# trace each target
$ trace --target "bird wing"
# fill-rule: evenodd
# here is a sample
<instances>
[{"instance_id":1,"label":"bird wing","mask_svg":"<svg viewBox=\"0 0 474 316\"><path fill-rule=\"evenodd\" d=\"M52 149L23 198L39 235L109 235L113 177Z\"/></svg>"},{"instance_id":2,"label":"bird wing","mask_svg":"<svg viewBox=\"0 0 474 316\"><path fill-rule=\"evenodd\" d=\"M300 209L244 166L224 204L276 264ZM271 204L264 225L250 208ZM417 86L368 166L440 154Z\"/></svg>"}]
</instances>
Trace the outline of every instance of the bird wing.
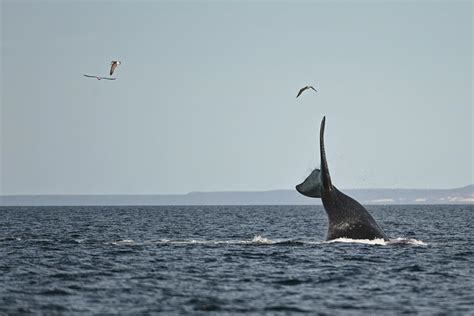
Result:
<instances>
[{"instance_id":1,"label":"bird wing","mask_svg":"<svg viewBox=\"0 0 474 316\"><path fill-rule=\"evenodd\" d=\"M116 67L117 67L117 63L116 62L112 62L110 70L110 75L112 75Z\"/></svg>"},{"instance_id":2,"label":"bird wing","mask_svg":"<svg viewBox=\"0 0 474 316\"><path fill-rule=\"evenodd\" d=\"M309 87L304 87L300 89L296 97L297 98L300 96L302 92L308 88Z\"/></svg>"},{"instance_id":3,"label":"bird wing","mask_svg":"<svg viewBox=\"0 0 474 316\"><path fill-rule=\"evenodd\" d=\"M116 80L116 78L106 77L101 77L101 79L110 80Z\"/></svg>"},{"instance_id":4,"label":"bird wing","mask_svg":"<svg viewBox=\"0 0 474 316\"><path fill-rule=\"evenodd\" d=\"M312 86L310 86L311 89L317 92L317 90Z\"/></svg>"},{"instance_id":5,"label":"bird wing","mask_svg":"<svg viewBox=\"0 0 474 316\"><path fill-rule=\"evenodd\" d=\"M89 75L83 74L85 77L92 78L96 78L96 76Z\"/></svg>"}]
</instances>

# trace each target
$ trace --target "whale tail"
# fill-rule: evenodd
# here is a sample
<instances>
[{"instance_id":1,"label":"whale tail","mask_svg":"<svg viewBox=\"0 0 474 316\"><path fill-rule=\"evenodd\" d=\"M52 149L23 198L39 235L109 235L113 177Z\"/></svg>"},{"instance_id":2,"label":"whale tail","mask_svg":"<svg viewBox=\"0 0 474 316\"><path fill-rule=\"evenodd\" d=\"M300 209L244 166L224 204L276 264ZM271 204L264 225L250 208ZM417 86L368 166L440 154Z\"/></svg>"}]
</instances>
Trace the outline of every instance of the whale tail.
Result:
<instances>
[{"instance_id":1,"label":"whale tail","mask_svg":"<svg viewBox=\"0 0 474 316\"><path fill-rule=\"evenodd\" d=\"M328 190L332 190L333 187L332 184L330 175L326 158L325 148L324 141L325 119L325 116L324 116L321 123L320 130L320 143L321 175L322 185L324 189Z\"/></svg>"},{"instance_id":2,"label":"whale tail","mask_svg":"<svg viewBox=\"0 0 474 316\"><path fill-rule=\"evenodd\" d=\"M300 184L296 186L296 189L299 193L308 197L317 198L321 198L322 189L321 174L320 170L318 169L314 169L308 177Z\"/></svg>"},{"instance_id":3,"label":"whale tail","mask_svg":"<svg viewBox=\"0 0 474 316\"><path fill-rule=\"evenodd\" d=\"M296 190L303 195L310 197L317 198L321 198L322 193L323 189L330 190L334 187L332 185L328 167L326 158L324 142L325 116L323 118L320 128L320 142L321 164L321 169L314 169L308 177L300 184L296 186Z\"/></svg>"},{"instance_id":4,"label":"whale tail","mask_svg":"<svg viewBox=\"0 0 474 316\"><path fill-rule=\"evenodd\" d=\"M367 210L357 201L341 192L332 185L325 153L324 138L325 116L321 122L320 133L320 149L321 167L312 171L310 175L306 178L304 182L296 186L296 190L300 193L306 196L320 198L328 217L329 223L327 236L327 240L340 238L363 239L370 239L381 238L388 241L388 238Z\"/></svg>"}]
</instances>

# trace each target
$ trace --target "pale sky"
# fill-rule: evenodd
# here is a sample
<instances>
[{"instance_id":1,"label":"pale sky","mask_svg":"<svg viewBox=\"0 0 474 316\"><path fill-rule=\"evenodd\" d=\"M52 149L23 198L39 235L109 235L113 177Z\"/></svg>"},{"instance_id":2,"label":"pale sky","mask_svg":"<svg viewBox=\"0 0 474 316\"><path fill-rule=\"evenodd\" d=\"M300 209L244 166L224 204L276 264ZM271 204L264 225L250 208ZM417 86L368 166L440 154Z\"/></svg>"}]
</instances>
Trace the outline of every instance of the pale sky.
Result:
<instances>
[{"instance_id":1,"label":"pale sky","mask_svg":"<svg viewBox=\"0 0 474 316\"><path fill-rule=\"evenodd\" d=\"M1 175L0 194L164 194L207 191L291 189L319 165L319 123L326 114L326 149L333 183L340 188L455 188L473 183L473 122L472 75L473 2L379 2L314 1L296 2L126 1L1 1ZM107 75L111 59L123 61L114 74L116 81L88 79L81 74ZM307 84L313 84L319 92L307 91L296 100L298 89Z\"/></svg>"}]
</instances>

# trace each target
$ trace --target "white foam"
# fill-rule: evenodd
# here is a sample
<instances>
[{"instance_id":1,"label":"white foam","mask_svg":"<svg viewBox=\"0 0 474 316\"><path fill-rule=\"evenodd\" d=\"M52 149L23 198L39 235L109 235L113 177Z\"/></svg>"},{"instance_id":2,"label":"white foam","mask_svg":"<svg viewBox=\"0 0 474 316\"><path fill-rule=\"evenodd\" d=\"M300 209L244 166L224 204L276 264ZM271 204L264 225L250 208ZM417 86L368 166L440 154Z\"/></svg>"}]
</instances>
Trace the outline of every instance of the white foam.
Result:
<instances>
[{"instance_id":1,"label":"white foam","mask_svg":"<svg viewBox=\"0 0 474 316\"><path fill-rule=\"evenodd\" d=\"M120 240L112 242L111 243L111 244L116 245L128 245L135 244L135 241L131 239L122 239L124 240Z\"/></svg>"},{"instance_id":2,"label":"white foam","mask_svg":"<svg viewBox=\"0 0 474 316\"><path fill-rule=\"evenodd\" d=\"M391 239L390 242L392 244L408 244L420 246L424 246L428 245L428 244L421 240L419 240L411 238L398 238L394 239Z\"/></svg>"},{"instance_id":3,"label":"white foam","mask_svg":"<svg viewBox=\"0 0 474 316\"><path fill-rule=\"evenodd\" d=\"M18 241L23 240L19 237L0 237L0 241L2 241L6 240L6 241L10 240L14 240Z\"/></svg>"},{"instance_id":4,"label":"white foam","mask_svg":"<svg viewBox=\"0 0 474 316\"><path fill-rule=\"evenodd\" d=\"M280 241L275 240L274 242L273 240L260 236L262 235L256 235L249 243L266 244L272 244L280 242Z\"/></svg>"},{"instance_id":5,"label":"white foam","mask_svg":"<svg viewBox=\"0 0 474 316\"><path fill-rule=\"evenodd\" d=\"M419 246L423 246L427 245L426 243L420 240L415 239L403 238L399 238L391 239L387 241L383 239L375 239L371 240L367 239L361 239L341 238L340 238L332 240L326 242L329 243L333 243L337 242L346 243L355 243L373 245L380 245L403 244L407 244Z\"/></svg>"},{"instance_id":6,"label":"white foam","mask_svg":"<svg viewBox=\"0 0 474 316\"><path fill-rule=\"evenodd\" d=\"M177 245L254 245L272 245L282 243L295 243L311 245L339 243L349 243L373 245L409 244L414 245L428 245L421 240L401 238L392 239L388 241L381 239L375 239L371 240L367 239L362 239L340 238L328 241L324 241L297 239L272 239L259 235L255 235L252 239L236 240L214 240L192 239L178 239L174 240L168 239L152 240L148 240L141 243L138 243L131 239L125 239L112 242L110 243L114 245L125 245L148 244Z\"/></svg>"},{"instance_id":7,"label":"white foam","mask_svg":"<svg viewBox=\"0 0 474 316\"><path fill-rule=\"evenodd\" d=\"M200 240L191 239L189 240L175 240L165 239L161 239L159 240L150 240L143 242L146 244L184 244L182 245L191 244L209 244L213 242L214 241Z\"/></svg>"},{"instance_id":8,"label":"white foam","mask_svg":"<svg viewBox=\"0 0 474 316\"><path fill-rule=\"evenodd\" d=\"M257 235L252 238L254 239L242 240L198 240L194 239L184 240L178 240L162 239L153 241L153 240L146 241L145 243L158 244L180 244L184 245L189 244L210 244L214 245L223 244L273 244L278 243L283 241L281 240L272 240L268 238Z\"/></svg>"},{"instance_id":9,"label":"white foam","mask_svg":"<svg viewBox=\"0 0 474 316\"><path fill-rule=\"evenodd\" d=\"M388 242L383 239L375 239L371 240L367 239L360 239L342 238L338 238L333 240L327 241L327 243L334 243L338 242L343 243L355 243L373 245L386 245Z\"/></svg>"}]
</instances>

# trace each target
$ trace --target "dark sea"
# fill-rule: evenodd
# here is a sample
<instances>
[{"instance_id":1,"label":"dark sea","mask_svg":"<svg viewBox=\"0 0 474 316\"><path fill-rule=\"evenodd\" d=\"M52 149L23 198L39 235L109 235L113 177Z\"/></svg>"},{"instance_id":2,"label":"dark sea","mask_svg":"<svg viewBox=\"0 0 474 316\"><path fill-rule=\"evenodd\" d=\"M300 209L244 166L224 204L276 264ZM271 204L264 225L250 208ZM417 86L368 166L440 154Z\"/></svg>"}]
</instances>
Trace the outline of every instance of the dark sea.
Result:
<instances>
[{"instance_id":1,"label":"dark sea","mask_svg":"<svg viewBox=\"0 0 474 316\"><path fill-rule=\"evenodd\" d=\"M0 315L32 314L49 315L131 315L154 314L231 315L241 313L287 315L303 313L326 315L380 315L411 314L434 315L474 315L474 266L473 205L460 206L371 206L367 208L392 240L388 242L343 239L326 242L327 218L322 206L210 206L178 207L0 207Z\"/></svg>"}]
</instances>

